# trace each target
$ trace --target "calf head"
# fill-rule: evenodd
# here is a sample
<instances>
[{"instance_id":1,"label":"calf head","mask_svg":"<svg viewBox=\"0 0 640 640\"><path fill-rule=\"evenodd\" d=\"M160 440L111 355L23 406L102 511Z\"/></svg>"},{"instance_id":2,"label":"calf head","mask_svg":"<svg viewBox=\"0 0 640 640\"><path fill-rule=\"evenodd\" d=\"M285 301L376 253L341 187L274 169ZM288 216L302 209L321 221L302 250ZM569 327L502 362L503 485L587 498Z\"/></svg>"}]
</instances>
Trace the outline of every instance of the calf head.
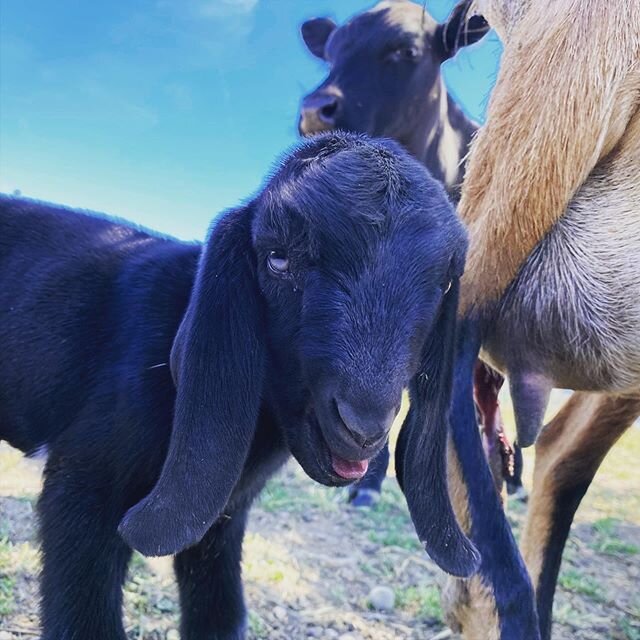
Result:
<instances>
[{"instance_id":1,"label":"calf head","mask_svg":"<svg viewBox=\"0 0 640 640\"><path fill-rule=\"evenodd\" d=\"M299 123L299 133L306 135L336 129L367 133L373 136L393 137L411 151L414 137L437 124L440 110L440 64L454 55L460 47L478 41L489 29L483 18L471 14L469 0L458 3L445 23L439 24L419 5L407 0L386 0L339 27L330 18L317 18L306 21L301 28L303 38L310 51L330 66L329 74L319 87L303 99Z\"/></svg>"},{"instance_id":2,"label":"calf head","mask_svg":"<svg viewBox=\"0 0 640 640\"><path fill-rule=\"evenodd\" d=\"M120 532L134 547L151 554L174 553L198 541L220 515L242 473L262 402L267 404L282 429L287 446L309 476L326 485L341 486L361 477L386 440L404 388L411 389L412 405L403 429L408 446L402 457L402 478L412 515L428 551L444 569L457 575L467 575L477 568L478 554L456 525L446 488L445 449L458 289L466 248L466 236L441 186L396 143L334 133L305 143L287 158L259 195L243 209L231 211L215 223L201 260L192 297L171 353L171 365L177 387L175 418L169 451L160 479L150 494L126 514Z\"/></svg>"}]
</instances>

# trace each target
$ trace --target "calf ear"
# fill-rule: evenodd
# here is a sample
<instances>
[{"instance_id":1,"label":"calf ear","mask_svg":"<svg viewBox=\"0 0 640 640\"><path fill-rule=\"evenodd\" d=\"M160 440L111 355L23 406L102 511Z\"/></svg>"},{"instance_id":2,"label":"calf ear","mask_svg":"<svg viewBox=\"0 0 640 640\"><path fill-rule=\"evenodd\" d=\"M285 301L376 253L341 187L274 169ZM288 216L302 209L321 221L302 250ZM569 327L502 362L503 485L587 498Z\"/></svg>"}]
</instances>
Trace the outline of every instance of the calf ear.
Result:
<instances>
[{"instance_id":1,"label":"calf ear","mask_svg":"<svg viewBox=\"0 0 640 640\"><path fill-rule=\"evenodd\" d=\"M476 548L459 527L449 498L446 463L450 405L455 353L455 334L459 289L459 281L456 277L443 299L435 327L425 346L421 366L410 387L410 409L401 430L396 449L396 470L401 487L405 495L411 516L420 540L432 559L445 571L455 576L466 577L476 572L480 563L480 556Z\"/></svg>"},{"instance_id":2,"label":"calf ear","mask_svg":"<svg viewBox=\"0 0 640 640\"><path fill-rule=\"evenodd\" d=\"M148 556L174 554L198 542L220 516L243 469L255 430L260 405L264 371L263 311L256 279L255 255L251 245L251 207L227 212L214 226L200 260L190 301L175 339L171 355L171 367L177 390L173 425L168 452L159 479L149 494L126 513L119 527L119 532L128 544Z\"/></svg>"},{"instance_id":3,"label":"calf ear","mask_svg":"<svg viewBox=\"0 0 640 640\"><path fill-rule=\"evenodd\" d=\"M312 54L321 59L325 59L325 46L331 34L338 26L329 18L314 18L304 22L301 27L301 34L304 42Z\"/></svg>"},{"instance_id":4,"label":"calf ear","mask_svg":"<svg viewBox=\"0 0 640 640\"><path fill-rule=\"evenodd\" d=\"M460 48L470 45L478 41L490 30L490 26L482 16L474 14L471 6L474 0L461 0L454 8L445 22L438 25L435 35L435 47L439 51L443 61L453 57Z\"/></svg>"}]
</instances>

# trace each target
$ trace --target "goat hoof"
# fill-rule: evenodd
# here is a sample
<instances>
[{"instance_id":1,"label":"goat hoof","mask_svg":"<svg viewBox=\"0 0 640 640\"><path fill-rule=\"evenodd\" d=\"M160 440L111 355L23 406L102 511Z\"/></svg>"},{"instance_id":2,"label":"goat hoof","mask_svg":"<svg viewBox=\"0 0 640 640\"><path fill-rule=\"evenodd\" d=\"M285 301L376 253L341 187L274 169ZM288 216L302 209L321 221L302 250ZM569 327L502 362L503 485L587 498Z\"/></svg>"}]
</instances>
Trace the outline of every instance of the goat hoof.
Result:
<instances>
[{"instance_id":1,"label":"goat hoof","mask_svg":"<svg viewBox=\"0 0 640 640\"><path fill-rule=\"evenodd\" d=\"M380 492L372 489L368 489L360 488L350 492L349 499L350 504L355 507L373 507L380 501Z\"/></svg>"}]
</instances>

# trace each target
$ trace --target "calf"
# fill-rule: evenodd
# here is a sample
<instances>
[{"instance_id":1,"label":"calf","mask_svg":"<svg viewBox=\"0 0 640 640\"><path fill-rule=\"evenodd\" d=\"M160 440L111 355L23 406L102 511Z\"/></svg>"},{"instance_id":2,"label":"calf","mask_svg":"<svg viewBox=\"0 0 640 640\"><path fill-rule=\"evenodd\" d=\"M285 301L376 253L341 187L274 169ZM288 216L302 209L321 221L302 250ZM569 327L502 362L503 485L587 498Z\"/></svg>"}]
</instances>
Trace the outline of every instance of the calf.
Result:
<instances>
[{"instance_id":1,"label":"calf","mask_svg":"<svg viewBox=\"0 0 640 640\"><path fill-rule=\"evenodd\" d=\"M482 17L469 14L470 1L465 0L456 6L446 22L439 24L419 5L407 0L384 0L365 12L357 15L339 28L330 18L317 18L306 21L301 28L303 38L310 51L331 66L327 78L311 93L303 98L298 128L302 136L337 129L361 132L377 137L394 138L427 167L435 178L442 182L449 193L457 200L464 172L464 158L477 125L466 117L447 91L440 70L441 64L453 56L461 47L474 43L487 33L489 27Z\"/></svg>"}]
</instances>

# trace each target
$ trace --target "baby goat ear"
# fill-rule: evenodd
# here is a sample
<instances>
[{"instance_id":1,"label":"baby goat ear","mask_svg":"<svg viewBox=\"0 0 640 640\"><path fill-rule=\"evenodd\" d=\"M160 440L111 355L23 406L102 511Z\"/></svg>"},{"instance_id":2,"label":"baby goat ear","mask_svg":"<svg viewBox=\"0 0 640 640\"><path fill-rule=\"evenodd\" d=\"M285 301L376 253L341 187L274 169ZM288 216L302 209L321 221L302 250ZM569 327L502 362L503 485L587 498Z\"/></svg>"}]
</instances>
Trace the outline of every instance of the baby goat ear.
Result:
<instances>
[{"instance_id":1,"label":"baby goat ear","mask_svg":"<svg viewBox=\"0 0 640 640\"><path fill-rule=\"evenodd\" d=\"M127 512L119 526L119 532L128 544L148 556L174 554L198 542L220 516L243 469L255 430L260 406L264 364L263 313L257 281L254 253L251 244L251 207L227 212L215 225L201 257L190 301L175 339L171 355L171 369L177 388L173 426L168 453L160 476L151 493Z\"/></svg>"},{"instance_id":2,"label":"baby goat ear","mask_svg":"<svg viewBox=\"0 0 640 640\"><path fill-rule=\"evenodd\" d=\"M476 548L464 534L457 523L448 493L446 464L449 415L455 351L455 333L460 279L455 278L444 296L435 326L424 349L421 368L410 386L410 409L402 428L396 448L396 471L419 538L431 558L445 571L455 576L467 577L479 570L480 556Z\"/></svg>"},{"instance_id":3,"label":"baby goat ear","mask_svg":"<svg viewBox=\"0 0 640 640\"><path fill-rule=\"evenodd\" d=\"M453 57L462 48L478 41L490 30L490 26L482 16L474 14L472 8L473 0L462 0L453 9L446 21L438 25L435 35L435 47L439 52L443 61Z\"/></svg>"}]
</instances>

